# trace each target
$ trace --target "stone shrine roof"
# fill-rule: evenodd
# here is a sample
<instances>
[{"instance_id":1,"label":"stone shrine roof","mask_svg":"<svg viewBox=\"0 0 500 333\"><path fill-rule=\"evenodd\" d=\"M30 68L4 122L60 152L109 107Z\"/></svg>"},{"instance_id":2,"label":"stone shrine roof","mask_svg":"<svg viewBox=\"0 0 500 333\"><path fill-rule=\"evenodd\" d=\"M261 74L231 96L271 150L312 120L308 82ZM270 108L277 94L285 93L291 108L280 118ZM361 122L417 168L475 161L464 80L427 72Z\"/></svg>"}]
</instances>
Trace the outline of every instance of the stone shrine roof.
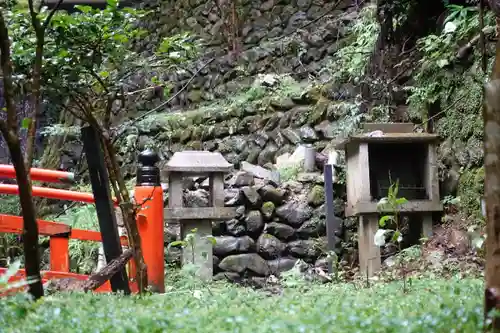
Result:
<instances>
[{"instance_id":1,"label":"stone shrine roof","mask_svg":"<svg viewBox=\"0 0 500 333\"><path fill-rule=\"evenodd\" d=\"M226 160L219 152L199 151L184 151L180 152L176 152L168 162L165 167L165 172L204 173L212 173L216 172L227 173L233 170L233 165Z\"/></svg>"}]
</instances>

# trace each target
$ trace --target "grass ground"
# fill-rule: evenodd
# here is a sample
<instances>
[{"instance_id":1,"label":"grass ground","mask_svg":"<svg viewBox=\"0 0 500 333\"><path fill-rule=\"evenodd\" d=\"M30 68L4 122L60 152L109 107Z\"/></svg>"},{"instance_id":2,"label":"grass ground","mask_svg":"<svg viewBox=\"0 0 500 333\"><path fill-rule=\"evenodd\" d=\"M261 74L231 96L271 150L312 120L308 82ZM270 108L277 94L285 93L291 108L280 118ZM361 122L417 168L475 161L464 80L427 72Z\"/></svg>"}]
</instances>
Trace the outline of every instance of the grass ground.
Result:
<instances>
[{"instance_id":1,"label":"grass ground","mask_svg":"<svg viewBox=\"0 0 500 333\"><path fill-rule=\"evenodd\" d=\"M399 332L459 332L464 333L481 331L483 286L483 279L453 277L447 280L422 278L411 281L407 292L403 293L401 281L373 284L369 287L358 284L343 284L313 285L284 289L280 295L271 295L258 291L233 285L217 284L207 287L180 287L161 295L151 295L140 298L105 295L79 294L60 294L46 297L38 303L32 303L21 295L11 298L0 299L0 332L12 333L17 332L111 332L252 332L319 332Z\"/></svg>"}]
</instances>

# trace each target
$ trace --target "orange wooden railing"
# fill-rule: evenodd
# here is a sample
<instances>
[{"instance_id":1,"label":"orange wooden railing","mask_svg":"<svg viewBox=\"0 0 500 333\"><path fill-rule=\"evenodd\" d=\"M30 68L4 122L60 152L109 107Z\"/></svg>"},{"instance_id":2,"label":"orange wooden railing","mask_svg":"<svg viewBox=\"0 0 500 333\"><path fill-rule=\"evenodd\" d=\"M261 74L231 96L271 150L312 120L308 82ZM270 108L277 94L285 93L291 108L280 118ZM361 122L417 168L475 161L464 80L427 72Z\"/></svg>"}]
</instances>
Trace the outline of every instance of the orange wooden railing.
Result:
<instances>
[{"instance_id":1,"label":"orange wooden railing","mask_svg":"<svg viewBox=\"0 0 500 333\"><path fill-rule=\"evenodd\" d=\"M30 168L30 174L31 180L36 181L48 182L55 183L72 183L74 180L74 175L73 173L55 170L51 170L35 168ZM15 170L13 166L9 165L0 165L0 178L15 178Z\"/></svg>"},{"instance_id":2,"label":"orange wooden railing","mask_svg":"<svg viewBox=\"0 0 500 333\"><path fill-rule=\"evenodd\" d=\"M94 203L94 198L92 194L66 190L60 189L46 188L42 187L32 186L32 192L34 197L42 197L51 199L55 199L73 201L81 202L86 203ZM7 194L18 195L19 193L18 186L10 184L0 184L0 194ZM114 204L117 205L116 199L113 199Z\"/></svg>"},{"instance_id":3,"label":"orange wooden railing","mask_svg":"<svg viewBox=\"0 0 500 333\"><path fill-rule=\"evenodd\" d=\"M148 278L150 285L155 285L157 290L164 290L163 232L163 193L160 186L137 186L135 190L135 198L137 203L145 203L138 215L138 226L142 241L145 262L148 268ZM37 220L40 235L50 237L50 271L42 271L42 281L45 282L51 279L66 278L70 277L80 280L88 280L88 275L70 273L69 246L69 239L101 242L102 240L100 232L72 228L66 224L42 220ZM55 199L77 201L87 203L94 203L94 198L92 194L72 191L39 187L33 186L33 196ZM32 179L45 182L71 182L74 178L73 173L33 168L29 171ZM6 233L23 234L23 217L0 214L0 233ZM133 278L135 270L133 261L128 261L129 283L132 292L137 292L137 285ZM0 165L0 178L15 178L15 172L12 166ZM17 185L0 184L0 194L19 194ZM25 270L19 270L16 275L10 278L9 283L25 277ZM110 292L112 288L108 280L104 285L95 291L99 292ZM126 237L121 237L121 244L127 246L127 241ZM0 275L6 272L8 268L0 268Z\"/></svg>"},{"instance_id":4,"label":"orange wooden railing","mask_svg":"<svg viewBox=\"0 0 500 333\"><path fill-rule=\"evenodd\" d=\"M89 275L78 274L69 272L69 239L75 239L85 241L92 241L101 242L101 236L100 232L72 228L66 224L42 220L37 220L40 236L46 236L50 237L49 249L50 259L50 271L46 271L42 272L42 279L44 283L48 280L56 278L74 278L80 280L87 280ZM23 217L0 214L0 233L7 233L22 234L23 228ZM17 274L10 278L9 282L13 282L26 277L24 270L19 270ZM111 287L109 281L95 291L99 292L111 292ZM137 293L137 284L131 280L129 283L132 291ZM126 237L121 237L121 243L126 246L128 243ZM133 265L133 261L128 262L129 270L134 270ZM4 274L8 268L0 268L0 274Z\"/></svg>"}]
</instances>

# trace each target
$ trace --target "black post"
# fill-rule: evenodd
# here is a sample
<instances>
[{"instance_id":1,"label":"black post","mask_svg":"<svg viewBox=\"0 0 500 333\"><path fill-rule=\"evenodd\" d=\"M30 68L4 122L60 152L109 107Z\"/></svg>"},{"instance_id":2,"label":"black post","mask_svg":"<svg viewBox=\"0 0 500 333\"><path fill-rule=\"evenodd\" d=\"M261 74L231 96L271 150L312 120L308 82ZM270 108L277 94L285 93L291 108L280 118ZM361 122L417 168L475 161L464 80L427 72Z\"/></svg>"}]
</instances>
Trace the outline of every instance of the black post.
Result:
<instances>
[{"instance_id":1,"label":"black post","mask_svg":"<svg viewBox=\"0 0 500 333\"><path fill-rule=\"evenodd\" d=\"M90 126L84 126L81 131L85 154L88 166L90 180L94 197L97 215L99 223L103 246L107 263L109 263L114 259L118 258L122 253L122 249L119 236L113 204L111 198L108 175L104 160L104 156L101 143L95 130ZM110 281L113 292L122 291L126 294L130 294L130 288L128 282L128 276L124 267L109 280Z\"/></svg>"},{"instance_id":2,"label":"black post","mask_svg":"<svg viewBox=\"0 0 500 333\"><path fill-rule=\"evenodd\" d=\"M324 168L324 181L326 208L326 220L327 242L327 250L329 254L335 249L335 233L336 229L334 212L334 204L333 181L333 170L334 166L331 164L325 163ZM331 275L333 272L332 261L328 259L328 271Z\"/></svg>"},{"instance_id":3,"label":"black post","mask_svg":"<svg viewBox=\"0 0 500 333\"><path fill-rule=\"evenodd\" d=\"M137 169L136 182L136 186L161 186L160 175L160 169L155 165L159 160L158 154L152 150L148 148L139 154L138 159L141 165Z\"/></svg>"}]
</instances>

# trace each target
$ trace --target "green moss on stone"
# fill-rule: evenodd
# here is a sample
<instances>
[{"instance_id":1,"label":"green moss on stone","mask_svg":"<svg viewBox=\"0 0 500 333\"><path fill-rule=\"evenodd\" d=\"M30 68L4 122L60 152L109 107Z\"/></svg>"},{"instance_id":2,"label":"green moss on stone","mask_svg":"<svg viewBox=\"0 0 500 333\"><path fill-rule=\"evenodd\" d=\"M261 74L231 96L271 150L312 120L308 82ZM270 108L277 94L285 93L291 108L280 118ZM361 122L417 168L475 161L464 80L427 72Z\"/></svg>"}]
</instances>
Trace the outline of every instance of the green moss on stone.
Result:
<instances>
[{"instance_id":1,"label":"green moss on stone","mask_svg":"<svg viewBox=\"0 0 500 333\"><path fill-rule=\"evenodd\" d=\"M311 190L308 195L308 202L311 206L315 206L315 207L319 206L325 202L325 192L323 186L317 185L315 185Z\"/></svg>"},{"instance_id":2,"label":"green moss on stone","mask_svg":"<svg viewBox=\"0 0 500 333\"><path fill-rule=\"evenodd\" d=\"M202 146L203 146L201 141L200 141L194 140L196 141L191 141L186 144L186 149L198 150L202 150Z\"/></svg>"},{"instance_id":3,"label":"green moss on stone","mask_svg":"<svg viewBox=\"0 0 500 333\"><path fill-rule=\"evenodd\" d=\"M460 176L457 194L460 199L460 205L464 213L473 218L478 220L482 220L481 201L484 191L484 167L480 168L470 169L466 169Z\"/></svg>"},{"instance_id":4,"label":"green moss on stone","mask_svg":"<svg viewBox=\"0 0 500 333\"><path fill-rule=\"evenodd\" d=\"M321 97L315 105L312 110L310 114L308 119L308 123L313 125L318 123L323 120L326 119L327 110L330 103L328 99Z\"/></svg>"},{"instance_id":5,"label":"green moss on stone","mask_svg":"<svg viewBox=\"0 0 500 333\"><path fill-rule=\"evenodd\" d=\"M178 141L179 137L178 135L178 131L173 132L173 133L169 131L164 131L166 132L161 133L157 136L156 137L156 141L162 142L173 141Z\"/></svg>"},{"instance_id":6,"label":"green moss on stone","mask_svg":"<svg viewBox=\"0 0 500 333\"><path fill-rule=\"evenodd\" d=\"M181 132L181 136L180 134L179 140L181 143L185 143L187 142L191 139L192 133L192 129L190 128L185 128L180 130Z\"/></svg>"},{"instance_id":7,"label":"green moss on stone","mask_svg":"<svg viewBox=\"0 0 500 333\"><path fill-rule=\"evenodd\" d=\"M193 103L198 103L202 101L203 97L203 93L199 90L193 90L188 93L188 99Z\"/></svg>"},{"instance_id":8,"label":"green moss on stone","mask_svg":"<svg viewBox=\"0 0 500 333\"><path fill-rule=\"evenodd\" d=\"M263 215L267 218L271 218L276 208L274 203L269 201L268 202L264 202L261 208L261 211Z\"/></svg>"},{"instance_id":9,"label":"green moss on stone","mask_svg":"<svg viewBox=\"0 0 500 333\"><path fill-rule=\"evenodd\" d=\"M285 181L296 180L299 173L302 168L302 165L296 165L298 166L293 166L282 168L278 170L280 175L281 180Z\"/></svg>"},{"instance_id":10,"label":"green moss on stone","mask_svg":"<svg viewBox=\"0 0 500 333\"><path fill-rule=\"evenodd\" d=\"M194 140L201 140L202 138L203 131L203 127L201 126L197 126L192 128L191 139Z\"/></svg>"},{"instance_id":11,"label":"green moss on stone","mask_svg":"<svg viewBox=\"0 0 500 333\"><path fill-rule=\"evenodd\" d=\"M229 121L221 121L223 122L219 123L215 126L212 127L214 127L213 132L213 136L216 138L222 138L230 135L230 128Z\"/></svg>"}]
</instances>

